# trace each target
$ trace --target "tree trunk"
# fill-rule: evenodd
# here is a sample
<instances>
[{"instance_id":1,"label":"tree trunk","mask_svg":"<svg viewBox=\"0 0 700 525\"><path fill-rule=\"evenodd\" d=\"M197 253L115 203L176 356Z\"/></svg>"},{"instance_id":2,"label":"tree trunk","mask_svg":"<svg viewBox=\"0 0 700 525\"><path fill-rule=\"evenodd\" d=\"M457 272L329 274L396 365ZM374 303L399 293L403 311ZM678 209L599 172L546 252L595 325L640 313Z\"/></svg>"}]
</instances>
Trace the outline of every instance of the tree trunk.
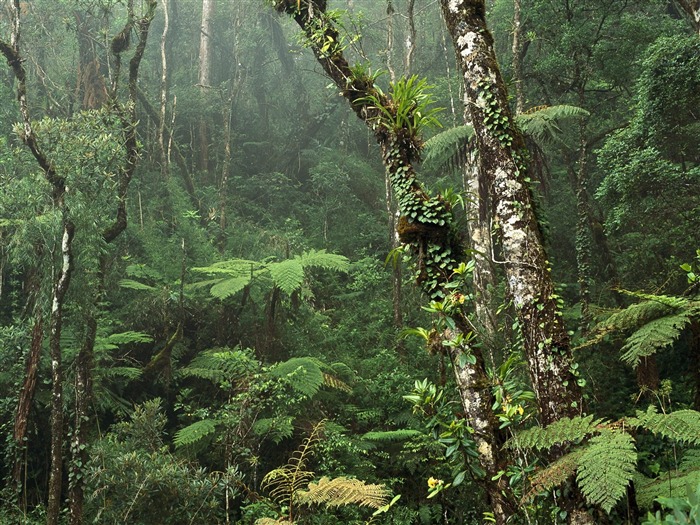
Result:
<instances>
[{"instance_id":1,"label":"tree trunk","mask_svg":"<svg viewBox=\"0 0 700 525\"><path fill-rule=\"evenodd\" d=\"M417 34L415 24L415 18L414 14L415 6L415 0L408 0L407 10L408 32L405 45L406 45L406 51L404 63L404 73L407 77L412 69L413 59L415 54Z\"/></svg>"},{"instance_id":2,"label":"tree trunk","mask_svg":"<svg viewBox=\"0 0 700 525\"><path fill-rule=\"evenodd\" d=\"M23 457L27 449L27 430L31 407L36 389L37 379L43 341L43 331L44 327L42 311L40 307L36 307L36 312L32 334L30 350L27 357L26 368L22 388L20 392L15 418L13 436L16 448L15 459L12 473L13 489L17 489L17 494L23 494L20 498L20 508L26 512L26 497L23 490L26 484L26 479L22 480L22 474L24 463Z\"/></svg>"},{"instance_id":3,"label":"tree trunk","mask_svg":"<svg viewBox=\"0 0 700 525\"><path fill-rule=\"evenodd\" d=\"M76 228L67 216L67 211L61 202L63 209L63 234L61 248L63 263L54 286L50 321L49 350L51 362L52 384L51 421L51 450L50 454L51 462L48 492L47 519L47 525L58 525L58 521L61 507L62 478L63 470L62 458L64 436L63 427L63 380L61 339L63 309L73 269L73 261L72 244Z\"/></svg>"},{"instance_id":4,"label":"tree trunk","mask_svg":"<svg viewBox=\"0 0 700 525\"><path fill-rule=\"evenodd\" d=\"M521 114L524 110L525 97L524 99L522 64L523 59L522 52L522 31L521 0L514 0L513 30L512 47L512 55L513 83L515 91L515 110L516 114Z\"/></svg>"},{"instance_id":5,"label":"tree trunk","mask_svg":"<svg viewBox=\"0 0 700 525\"><path fill-rule=\"evenodd\" d=\"M700 0L676 0L676 3L683 12L688 18L695 32L700 36Z\"/></svg>"},{"instance_id":6,"label":"tree trunk","mask_svg":"<svg viewBox=\"0 0 700 525\"><path fill-rule=\"evenodd\" d=\"M215 7L215 0L202 0L202 13L200 35L198 84L204 95L211 86L212 52L211 50L212 42L211 36L212 32L212 23ZM206 118L203 114L199 124L199 167L204 171L209 170L209 158L208 127Z\"/></svg>"},{"instance_id":7,"label":"tree trunk","mask_svg":"<svg viewBox=\"0 0 700 525\"><path fill-rule=\"evenodd\" d=\"M499 262L504 266L509 294L517 314L528 363L531 381L537 398L542 423L546 425L564 417L580 414L581 393L572 370L573 361L567 332L557 306L557 300L527 179L526 152L521 134L514 125L508 105L507 94L496 60L492 38L486 26L484 0L441 0L443 14L464 74L465 100L474 128L482 169L489 183L494 218L499 234L504 260Z\"/></svg>"},{"instance_id":8,"label":"tree trunk","mask_svg":"<svg viewBox=\"0 0 700 525\"><path fill-rule=\"evenodd\" d=\"M443 288L452 277L452 268L442 271L431 266L430 254L433 249L441 253L451 253L455 260L460 260L464 253L451 233L451 211L440 198L431 199L417 181L414 164L420 156L409 130L403 129L390 131L376 123L379 112L377 105L387 108L391 107L387 97L377 90L370 78L354 74L340 49L329 55L320 49L319 42L338 41L338 33L331 20L325 17L325 3L318 0L283 0L276 3L276 8L291 15L306 34L309 44L326 73L334 82L357 115L372 131L379 145L388 177L397 196L402 215L397 223L400 240L408 245L417 261L417 281L431 294L441 290L447 297L451 292ZM517 506L505 495L509 493L502 481L492 479L504 463L493 412L490 385L479 349L456 348L451 354L465 412L471 424L477 431L479 460L487 475L482 482L488 494L497 523L504 525ZM432 210L444 219L443 224L410 220L407 216L408 210L418 208ZM466 316L458 310L455 314L455 328L442 335L451 339L453 335L468 335ZM463 352L473 352L477 359L477 365L471 365L462 358ZM431 284L427 277L430 272L435 284ZM369 102L368 96L374 97L376 102Z\"/></svg>"},{"instance_id":9,"label":"tree trunk","mask_svg":"<svg viewBox=\"0 0 700 525\"><path fill-rule=\"evenodd\" d=\"M166 132L167 105L168 97L168 59L167 54L168 40L170 28L170 4L169 0L163 0L164 26L160 44L161 62L160 106L158 136L158 141L160 153L161 173L164 178L169 177L169 169L170 155L167 147Z\"/></svg>"},{"instance_id":10,"label":"tree trunk","mask_svg":"<svg viewBox=\"0 0 700 525\"><path fill-rule=\"evenodd\" d=\"M89 458L87 453L88 433L90 419L89 408L92 401L92 378L94 362L94 351L97 329L97 323L94 312L89 312L85 319L86 331L75 365L75 408L73 432L71 438L71 461L69 469L69 507L70 525L81 525L83 521L84 491L84 481L85 467Z\"/></svg>"}]
</instances>

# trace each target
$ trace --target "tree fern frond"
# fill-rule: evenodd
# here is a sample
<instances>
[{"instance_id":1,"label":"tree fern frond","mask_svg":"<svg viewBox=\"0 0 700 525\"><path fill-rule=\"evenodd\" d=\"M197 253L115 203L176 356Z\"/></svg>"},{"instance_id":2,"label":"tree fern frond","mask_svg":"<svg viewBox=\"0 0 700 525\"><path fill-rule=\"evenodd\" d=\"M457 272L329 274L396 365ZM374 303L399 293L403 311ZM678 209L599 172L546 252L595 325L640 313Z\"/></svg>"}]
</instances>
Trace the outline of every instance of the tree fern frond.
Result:
<instances>
[{"instance_id":1,"label":"tree fern frond","mask_svg":"<svg viewBox=\"0 0 700 525\"><path fill-rule=\"evenodd\" d=\"M474 134L472 125L464 125L451 128L435 135L425 142L423 150L425 154L424 166L428 169L439 171L455 171L461 168L466 164L468 145Z\"/></svg>"},{"instance_id":2,"label":"tree fern frond","mask_svg":"<svg viewBox=\"0 0 700 525\"><path fill-rule=\"evenodd\" d=\"M129 380L133 380L137 379L141 376L142 368L113 366L114 367L100 367L98 371L95 372L103 379L112 378L119 378Z\"/></svg>"},{"instance_id":3,"label":"tree fern frond","mask_svg":"<svg viewBox=\"0 0 700 525\"><path fill-rule=\"evenodd\" d=\"M674 309L678 309L686 307L690 301L684 297L650 294L621 289L620 292L627 295L646 301L658 303Z\"/></svg>"},{"instance_id":4,"label":"tree fern frond","mask_svg":"<svg viewBox=\"0 0 700 525\"><path fill-rule=\"evenodd\" d=\"M679 468L681 471L696 470L700 470L700 449L689 449L684 452Z\"/></svg>"},{"instance_id":5,"label":"tree fern frond","mask_svg":"<svg viewBox=\"0 0 700 525\"><path fill-rule=\"evenodd\" d=\"M647 429L653 433L675 441L687 443L693 445L700 445L700 412L693 410L679 410L666 414L659 414L654 406L650 406L646 412L638 411L636 418L628 418L627 423L634 427Z\"/></svg>"},{"instance_id":6,"label":"tree fern frond","mask_svg":"<svg viewBox=\"0 0 700 525\"><path fill-rule=\"evenodd\" d=\"M331 479L323 476L318 482L310 483L306 490L300 492L297 496L300 503L308 505L321 504L328 507L351 505L363 506L378 509L387 504L390 493L384 485L374 484L369 484L357 479L341 477Z\"/></svg>"},{"instance_id":7,"label":"tree fern frond","mask_svg":"<svg viewBox=\"0 0 700 525\"><path fill-rule=\"evenodd\" d=\"M196 422L183 428L176 432L174 439L175 448L180 448L198 443L206 437L215 432L216 426L219 422L218 420L210 419L205 419Z\"/></svg>"},{"instance_id":8,"label":"tree fern frond","mask_svg":"<svg viewBox=\"0 0 700 525\"><path fill-rule=\"evenodd\" d=\"M325 250L310 250L305 252L300 256L296 256L304 269L318 268L345 273L349 272L350 266L349 260L344 256L337 254L329 253Z\"/></svg>"},{"instance_id":9,"label":"tree fern frond","mask_svg":"<svg viewBox=\"0 0 700 525\"><path fill-rule=\"evenodd\" d=\"M579 464L579 460L585 449L578 448L556 460L545 468L537 472L530 480L530 489L523 497L524 502L529 501L542 492L548 491L560 485L575 474Z\"/></svg>"},{"instance_id":10,"label":"tree fern frond","mask_svg":"<svg viewBox=\"0 0 700 525\"><path fill-rule=\"evenodd\" d=\"M157 288L135 280L131 279L121 279L118 283L120 287L128 289L144 291L156 291Z\"/></svg>"},{"instance_id":11,"label":"tree fern frond","mask_svg":"<svg viewBox=\"0 0 700 525\"><path fill-rule=\"evenodd\" d=\"M600 332L628 332L636 329L651 321L674 313L676 309L664 303L655 301L645 301L643 302L634 304L620 311L614 313L604 321L598 324L596 330Z\"/></svg>"},{"instance_id":12,"label":"tree fern frond","mask_svg":"<svg viewBox=\"0 0 700 525\"><path fill-rule=\"evenodd\" d=\"M626 489L636 470L637 454L632 437L627 432L607 430L598 435L593 437L584 450L579 460L579 465L577 473L577 484L589 503L600 506L605 512L609 512L612 508L626 493Z\"/></svg>"},{"instance_id":13,"label":"tree fern frond","mask_svg":"<svg viewBox=\"0 0 700 525\"><path fill-rule=\"evenodd\" d=\"M261 488L269 493L272 499L282 505L289 504L296 495L313 477L313 472L306 470L306 465L315 445L319 441L324 425L325 419L315 425L310 435L305 439L286 465L280 468L272 470L265 475L261 483Z\"/></svg>"},{"instance_id":14,"label":"tree fern frond","mask_svg":"<svg viewBox=\"0 0 700 525\"><path fill-rule=\"evenodd\" d=\"M241 259L233 259L231 260L221 261L205 267L196 267L192 268L192 271L212 275L226 275L232 277L238 277L250 275L260 268L262 264L256 261Z\"/></svg>"},{"instance_id":15,"label":"tree fern frond","mask_svg":"<svg viewBox=\"0 0 700 525\"><path fill-rule=\"evenodd\" d=\"M524 134L528 136L539 144L550 143L558 139L562 131L558 124L567 119L588 117L590 113L584 109L576 106L564 105L557 105L553 106L540 106L530 109L523 113L516 116L515 119Z\"/></svg>"},{"instance_id":16,"label":"tree fern frond","mask_svg":"<svg viewBox=\"0 0 700 525\"><path fill-rule=\"evenodd\" d=\"M626 341L624 345L621 349L622 353L621 358L622 361L636 368L639 362L642 357L647 357L654 354L660 350L673 344L678 338L687 325L691 322L690 312L686 312L675 315L667 316L653 320L645 324L635 331Z\"/></svg>"},{"instance_id":17,"label":"tree fern frond","mask_svg":"<svg viewBox=\"0 0 700 525\"><path fill-rule=\"evenodd\" d=\"M239 380L255 372L258 368L258 363L251 355L249 351L241 350L232 350L224 348L211 350L201 353L190 362L186 367L179 369L176 373L176 378L194 377L211 381L217 383L224 380L231 382Z\"/></svg>"},{"instance_id":18,"label":"tree fern frond","mask_svg":"<svg viewBox=\"0 0 700 525\"><path fill-rule=\"evenodd\" d=\"M656 499L660 497L684 497L688 486L695 487L700 483L700 470L697 469L688 471L673 471L660 474L658 478L651 479L638 476L635 480L635 489L636 499L639 507L645 509L651 509L654 504Z\"/></svg>"},{"instance_id":19,"label":"tree fern frond","mask_svg":"<svg viewBox=\"0 0 700 525\"><path fill-rule=\"evenodd\" d=\"M582 439L588 435L599 432L604 419L594 419L594 415L589 415L584 417L577 416L572 419L565 417L553 423L546 427L535 427L522 431L518 433L506 443L507 447L513 449L519 448L528 449L535 449L539 450L546 449L569 442L574 442Z\"/></svg>"},{"instance_id":20,"label":"tree fern frond","mask_svg":"<svg viewBox=\"0 0 700 525\"><path fill-rule=\"evenodd\" d=\"M348 393L352 393L352 388L348 384L334 376L330 374L323 372L323 385L338 390Z\"/></svg>"},{"instance_id":21,"label":"tree fern frond","mask_svg":"<svg viewBox=\"0 0 700 525\"><path fill-rule=\"evenodd\" d=\"M118 348L121 345L133 343L143 343L152 342L153 338L144 332L130 331L125 332L111 334L105 337L99 336L96 338L94 350L96 351L113 350Z\"/></svg>"},{"instance_id":22,"label":"tree fern frond","mask_svg":"<svg viewBox=\"0 0 700 525\"><path fill-rule=\"evenodd\" d=\"M400 430L384 431L372 431L365 433L362 437L362 439L370 441L388 442L389 441L404 441L414 437L422 435L422 432L416 430L406 429L398 429Z\"/></svg>"},{"instance_id":23,"label":"tree fern frond","mask_svg":"<svg viewBox=\"0 0 700 525\"><path fill-rule=\"evenodd\" d=\"M276 444L279 444L282 440L292 437L294 429L292 417L277 417L275 418L263 418L256 420L252 427L252 432L258 436L268 438Z\"/></svg>"},{"instance_id":24,"label":"tree fern frond","mask_svg":"<svg viewBox=\"0 0 700 525\"><path fill-rule=\"evenodd\" d=\"M220 280L217 284L213 285L210 290L211 295L219 299L224 299L233 295L244 289L251 281L251 276L242 276L224 279Z\"/></svg>"},{"instance_id":25,"label":"tree fern frond","mask_svg":"<svg viewBox=\"0 0 700 525\"><path fill-rule=\"evenodd\" d=\"M277 364L271 368L270 372L275 376L288 380L294 389L310 398L316 394L324 382L324 375L318 362L312 358L302 357L297 357Z\"/></svg>"},{"instance_id":26,"label":"tree fern frond","mask_svg":"<svg viewBox=\"0 0 700 525\"><path fill-rule=\"evenodd\" d=\"M256 520L254 525L282 525L290 522L284 517L281 517L276 519L267 517L263 517Z\"/></svg>"},{"instance_id":27,"label":"tree fern frond","mask_svg":"<svg viewBox=\"0 0 700 525\"><path fill-rule=\"evenodd\" d=\"M304 280L304 269L298 258L293 259L289 259L278 262L270 263L268 267L274 283L282 291L289 295L300 288Z\"/></svg>"}]
</instances>

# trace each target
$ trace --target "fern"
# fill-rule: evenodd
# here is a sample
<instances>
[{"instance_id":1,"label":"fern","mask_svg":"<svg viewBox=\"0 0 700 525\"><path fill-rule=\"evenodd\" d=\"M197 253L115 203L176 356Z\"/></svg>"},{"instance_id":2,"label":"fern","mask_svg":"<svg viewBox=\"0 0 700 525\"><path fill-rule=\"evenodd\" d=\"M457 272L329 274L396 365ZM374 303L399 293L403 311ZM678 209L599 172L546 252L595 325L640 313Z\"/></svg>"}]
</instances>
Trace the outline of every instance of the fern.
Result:
<instances>
[{"instance_id":1,"label":"fern","mask_svg":"<svg viewBox=\"0 0 700 525\"><path fill-rule=\"evenodd\" d=\"M591 434L599 432L604 421L603 419L594 419L594 415L589 415L584 417L578 416L571 419L566 417L555 422L546 427L535 427L522 431L517 434L507 442L506 446L512 449L520 448L541 450L546 449L569 442L576 442Z\"/></svg>"},{"instance_id":2,"label":"fern","mask_svg":"<svg viewBox=\"0 0 700 525\"><path fill-rule=\"evenodd\" d=\"M214 383L219 383L223 381L232 382L240 380L257 371L258 363L248 350L232 350L224 348L211 350L202 353L192 360L188 366L177 371L176 378L193 377L208 380Z\"/></svg>"},{"instance_id":3,"label":"fern","mask_svg":"<svg viewBox=\"0 0 700 525\"><path fill-rule=\"evenodd\" d=\"M575 474L578 467L580 458L584 452L584 449L579 448L563 456L545 468L537 472L530 480L530 489L523 497L524 502L530 501L537 495L560 485Z\"/></svg>"},{"instance_id":4,"label":"fern","mask_svg":"<svg viewBox=\"0 0 700 525\"><path fill-rule=\"evenodd\" d=\"M322 504L327 507L336 507L350 505L366 506L374 509L378 509L387 504L389 493L384 485L374 484L368 484L363 481L356 479L341 477L331 479L323 477L317 482L309 484L306 490L299 492L298 497L299 502L306 505Z\"/></svg>"},{"instance_id":5,"label":"fern","mask_svg":"<svg viewBox=\"0 0 700 525\"><path fill-rule=\"evenodd\" d=\"M326 250L310 250L297 257L304 269L320 268L326 270L347 273L351 267L349 261L346 257L337 254L327 253Z\"/></svg>"},{"instance_id":6,"label":"fern","mask_svg":"<svg viewBox=\"0 0 700 525\"><path fill-rule=\"evenodd\" d=\"M592 438L580 457L577 475L577 483L589 503L600 506L605 512L609 513L613 506L625 495L627 486L632 478L636 468L637 456L632 437L625 432L608 430Z\"/></svg>"},{"instance_id":7,"label":"fern","mask_svg":"<svg viewBox=\"0 0 700 525\"><path fill-rule=\"evenodd\" d=\"M213 434L219 421L212 419L205 419L196 422L183 428L176 432L174 439L175 448L180 448L198 443L211 434Z\"/></svg>"},{"instance_id":8,"label":"fern","mask_svg":"<svg viewBox=\"0 0 700 525\"><path fill-rule=\"evenodd\" d=\"M388 442L395 441L404 441L414 437L422 435L420 431L408 429L398 429L400 430L384 431L372 431L365 433L362 437L362 439L370 441Z\"/></svg>"},{"instance_id":9,"label":"fern","mask_svg":"<svg viewBox=\"0 0 700 525\"><path fill-rule=\"evenodd\" d=\"M318 361L314 359L305 357L292 358L284 362L279 363L270 369L271 374L277 377L286 379L294 389L310 398L316 394L324 382L324 375Z\"/></svg>"},{"instance_id":10,"label":"fern","mask_svg":"<svg viewBox=\"0 0 700 525\"><path fill-rule=\"evenodd\" d=\"M525 135L532 139L540 145L553 142L558 139L562 132L559 123L568 119L588 117L591 113L579 107L567 105L556 105L554 106L538 106L516 116L515 120Z\"/></svg>"},{"instance_id":11,"label":"fern","mask_svg":"<svg viewBox=\"0 0 700 525\"><path fill-rule=\"evenodd\" d=\"M268 438L276 444L279 444L282 440L290 438L293 434L294 427L292 423L293 419L292 417L277 417L275 418L263 418L259 419L253 424L252 429L253 433L264 438Z\"/></svg>"},{"instance_id":12,"label":"fern","mask_svg":"<svg viewBox=\"0 0 700 525\"><path fill-rule=\"evenodd\" d=\"M700 412L693 410L679 410L666 414L659 414L654 406L650 406L646 412L638 411L636 418L628 418L627 423L634 427L640 427L648 430L663 437L692 445L700 445Z\"/></svg>"},{"instance_id":13,"label":"fern","mask_svg":"<svg viewBox=\"0 0 700 525\"><path fill-rule=\"evenodd\" d=\"M675 315L667 316L651 321L645 324L628 337L624 345L621 349L622 353L621 358L622 361L636 368L643 357L647 357L654 354L658 351L671 345L675 342L686 327L692 320L690 311Z\"/></svg>"},{"instance_id":14,"label":"fern","mask_svg":"<svg viewBox=\"0 0 700 525\"><path fill-rule=\"evenodd\" d=\"M225 299L237 293L245 288L251 281L251 276L242 276L240 277L234 277L217 281L210 289L210 294L214 297L220 299Z\"/></svg>"},{"instance_id":15,"label":"fern","mask_svg":"<svg viewBox=\"0 0 700 525\"><path fill-rule=\"evenodd\" d=\"M158 290L154 287L146 284L132 279L121 279L119 282L119 286L123 288L142 291L150 291L152 292Z\"/></svg>"},{"instance_id":16,"label":"fern","mask_svg":"<svg viewBox=\"0 0 700 525\"><path fill-rule=\"evenodd\" d=\"M657 478L651 479L638 476L635 480L635 485L636 499L640 508L651 509L658 497L682 497L686 495L686 491L688 486L696 487L700 482L700 470L696 469L690 471L680 472L676 471L663 473Z\"/></svg>"},{"instance_id":17,"label":"fern","mask_svg":"<svg viewBox=\"0 0 700 525\"><path fill-rule=\"evenodd\" d=\"M152 342L153 338L146 333L134 331L121 332L104 337L98 336L95 343L95 351L115 350L121 345L133 343L143 343Z\"/></svg>"},{"instance_id":18,"label":"fern","mask_svg":"<svg viewBox=\"0 0 700 525\"><path fill-rule=\"evenodd\" d=\"M300 288L304 280L304 269L299 259L295 258L269 264L268 267L274 283L279 289L289 295Z\"/></svg>"},{"instance_id":19,"label":"fern","mask_svg":"<svg viewBox=\"0 0 700 525\"><path fill-rule=\"evenodd\" d=\"M300 447L292 456L286 465L268 472L264 477L261 483L261 488L269 492L271 498L279 504L291 506L295 503L297 493L301 491L313 477L313 472L306 470L307 463L313 452L313 447L320 439L320 435L324 426L324 421L320 421L314 428L309 436L305 439Z\"/></svg>"},{"instance_id":20,"label":"fern","mask_svg":"<svg viewBox=\"0 0 700 525\"><path fill-rule=\"evenodd\" d=\"M352 393L352 388L348 384L336 377L330 374L323 372L323 385L338 390L348 393Z\"/></svg>"},{"instance_id":21,"label":"fern","mask_svg":"<svg viewBox=\"0 0 700 525\"><path fill-rule=\"evenodd\" d=\"M437 134L426 141L424 145L425 159L424 164L427 169L431 169L438 172L451 171L455 171L462 168L466 163L469 144L474 134L472 125L464 125L451 128Z\"/></svg>"}]
</instances>

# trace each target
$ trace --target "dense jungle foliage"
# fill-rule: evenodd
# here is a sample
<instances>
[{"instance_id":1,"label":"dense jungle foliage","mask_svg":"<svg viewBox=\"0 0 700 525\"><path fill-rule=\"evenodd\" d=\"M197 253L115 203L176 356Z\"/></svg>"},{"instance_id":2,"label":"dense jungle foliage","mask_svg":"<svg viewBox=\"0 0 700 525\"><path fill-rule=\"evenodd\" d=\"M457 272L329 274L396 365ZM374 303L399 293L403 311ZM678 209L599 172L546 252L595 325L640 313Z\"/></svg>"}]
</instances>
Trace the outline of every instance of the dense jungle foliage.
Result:
<instances>
[{"instance_id":1,"label":"dense jungle foliage","mask_svg":"<svg viewBox=\"0 0 700 525\"><path fill-rule=\"evenodd\" d=\"M700 507L700 5L697 0L89 0L3 0L0 12L0 434L0 524L393 524L699 523ZM498 77L475 67L480 39L496 53ZM540 244L546 259L514 257L517 239ZM513 171L489 154L510 151ZM536 288L531 312L519 292ZM472 25L485 18L494 40ZM528 265L541 272L528 282Z\"/></svg>"}]
</instances>

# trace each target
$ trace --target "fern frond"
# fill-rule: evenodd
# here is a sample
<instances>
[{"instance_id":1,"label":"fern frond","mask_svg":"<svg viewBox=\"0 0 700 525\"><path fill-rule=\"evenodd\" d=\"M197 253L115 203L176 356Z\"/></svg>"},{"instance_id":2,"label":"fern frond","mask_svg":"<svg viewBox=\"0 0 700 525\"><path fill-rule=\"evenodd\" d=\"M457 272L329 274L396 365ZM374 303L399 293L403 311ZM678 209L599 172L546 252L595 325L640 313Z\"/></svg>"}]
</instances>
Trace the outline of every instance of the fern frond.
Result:
<instances>
[{"instance_id":1,"label":"fern frond","mask_svg":"<svg viewBox=\"0 0 700 525\"><path fill-rule=\"evenodd\" d=\"M297 257L300 263L304 269L320 268L326 270L335 271L343 273L347 273L350 268L349 260L344 256L326 252L326 250L310 250Z\"/></svg>"},{"instance_id":2,"label":"fern frond","mask_svg":"<svg viewBox=\"0 0 700 525\"><path fill-rule=\"evenodd\" d=\"M300 492L297 496L300 503L307 505L321 504L327 507L336 507L350 505L356 505L378 509L387 504L390 493L384 485L374 484L368 484L363 481L356 479L341 477L331 479L323 476L318 482L309 484L306 490Z\"/></svg>"},{"instance_id":3,"label":"fern frond","mask_svg":"<svg viewBox=\"0 0 700 525\"><path fill-rule=\"evenodd\" d=\"M646 412L638 411L636 418L627 418L627 424L634 427L647 429L653 433L672 440L685 443L692 445L700 445L700 412L693 410L679 410L666 414L659 414L654 406L650 406Z\"/></svg>"},{"instance_id":4,"label":"fern frond","mask_svg":"<svg viewBox=\"0 0 700 525\"><path fill-rule=\"evenodd\" d=\"M324 375L318 362L312 358L302 357L297 357L277 364L269 370L274 376L287 379L294 389L310 398L316 394L324 382Z\"/></svg>"},{"instance_id":5,"label":"fern frond","mask_svg":"<svg viewBox=\"0 0 700 525\"><path fill-rule=\"evenodd\" d=\"M289 295L300 288L304 280L304 268L296 257L295 259L289 259L278 262L270 263L268 267L274 283L282 291Z\"/></svg>"},{"instance_id":6,"label":"fern frond","mask_svg":"<svg viewBox=\"0 0 700 525\"><path fill-rule=\"evenodd\" d=\"M221 274L232 277L240 277L248 275L252 275L255 271L260 269L261 263L256 261L241 259L231 259L233 260L221 261L205 267L196 267L192 268L192 271L211 275L221 275Z\"/></svg>"},{"instance_id":7,"label":"fern frond","mask_svg":"<svg viewBox=\"0 0 700 525\"><path fill-rule=\"evenodd\" d=\"M121 279L118 283L120 287L128 289L143 291L156 291L157 288L135 280L131 279Z\"/></svg>"},{"instance_id":8,"label":"fern frond","mask_svg":"<svg viewBox=\"0 0 700 525\"><path fill-rule=\"evenodd\" d=\"M348 384L334 376L330 374L323 372L323 385L338 390L348 393L352 393L352 388Z\"/></svg>"},{"instance_id":9,"label":"fern frond","mask_svg":"<svg viewBox=\"0 0 700 525\"><path fill-rule=\"evenodd\" d=\"M133 380L137 379L141 376L142 370L141 368L131 367L124 367L114 366L112 367L100 367L98 374L100 378L104 379L111 378L119 378L129 380Z\"/></svg>"},{"instance_id":10,"label":"fern frond","mask_svg":"<svg viewBox=\"0 0 700 525\"><path fill-rule=\"evenodd\" d=\"M681 471L696 470L700 470L700 449L690 449L685 451L680 464L679 468Z\"/></svg>"},{"instance_id":11,"label":"fern frond","mask_svg":"<svg viewBox=\"0 0 700 525\"><path fill-rule=\"evenodd\" d=\"M651 321L674 313L676 310L664 303L655 301L645 301L643 302L634 304L620 311L614 313L604 321L598 324L596 330L600 332L628 332L636 329Z\"/></svg>"},{"instance_id":12,"label":"fern frond","mask_svg":"<svg viewBox=\"0 0 700 525\"><path fill-rule=\"evenodd\" d=\"M210 288L210 294L214 297L222 300L235 294L244 289L251 281L251 276L242 276L224 279L219 281Z\"/></svg>"},{"instance_id":13,"label":"fern frond","mask_svg":"<svg viewBox=\"0 0 700 525\"><path fill-rule=\"evenodd\" d=\"M309 436L305 439L300 447L292 456L287 464L280 468L272 470L265 475L261 483L261 488L269 493L272 499L281 505L289 504L296 495L313 477L313 472L306 470L306 464L313 451L313 447L319 441L325 420L321 420L314 428Z\"/></svg>"},{"instance_id":14,"label":"fern frond","mask_svg":"<svg viewBox=\"0 0 700 525\"><path fill-rule=\"evenodd\" d=\"M425 142L423 149L425 156L424 164L426 168L440 172L447 171L455 171L462 168L466 164L468 145L474 134L472 125L464 125L451 128L435 135Z\"/></svg>"},{"instance_id":15,"label":"fern frond","mask_svg":"<svg viewBox=\"0 0 700 525\"><path fill-rule=\"evenodd\" d=\"M112 350L116 349L121 345L133 343L143 343L152 342L153 338L149 335L143 332L131 331L122 332L103 337L97 337L95 344L95 351L99 351Z\"/></svg>"},{"instance_id":16,"label":"fern frond","mask_svg":"<svg viewBox=\"0 0 700 525\"><path fill-rule=\"evenodd\" d=\"M585 449L578 448L556 460L545 468L537 472L530 480L530 489L523 497L523 502L529 501L539 494L552 489L560 485L575 474L579 464L579 460Z\"/></svg>"},{"instance_id":17,"label":"fern frond","mask_svg":"<svg viewBox=\"0 0 700 525\"><path fill-rule=\"evenodd\" d=\"M372 431L365 433L362 437L362 439L370 441L388 442L395 441L404 441L414 437L422 435L422 432L416 430L406 429L398 429L400 430L384 431Z\"/></svg>"},{"instance_id":18,"label":"fern frond","mask_svg":"<svg viewBox=\"0 0 700 525\"><path fill-rule=\"evenodd\" d=\"M558 139L563 132L559 126L562 121L569 119L586 117L591 114L584 109L576 106L564 105L557 105L553 106L538 106L516 116L515 120L524 133L539 144L551 143Z\"/></svg>"},{"instance_id":19,"label":"fern frond","mask_svg":"<svg viewBox=\"0 0 700 525\"><path fill-rule=\"evenodd\" d=\"M218 420L210 419L205 419L196 422L183 428L176 432L174 439L175 448L180 448L198 443L206 437L215 432L216 426L219 422Z\"/></svg>"},{"instance_id":20,"label":"fern frond","mask_svg":"<svg viewBox=\"0 0 700 525\"><path fill-rule=\"evenodd\" d=\"M651 509L654 504L656 499L660 497L684 497L688 486L695 487L700 483L700 470L697 469L688 471L673 471L660 474L658 478L652 479L646 478L639 476L635 479L635 490L637 503L640 508Z\"/></svg>"},{"instance_id":21,"label":"fern frond","mask_svg":"<svg viewBox=\"0 0 700 525\"><path fill-rule=\"evenodd\" d=\"M266 437L276 444L278 444L283 440L289 438L293 435L294 428L292 423L294 419L291 417L278 417L274 418L263 418L256 420L252 427L253 433L261 437Z\"/></svg>"},{"instance_id":22,"label":"fern frond","mask_svg":"<svg viewBox=\"0 0 700 525\"><path fill-rule=\"evenodd\" d=\"M281 517L276 519L272 518L264 517L256 520L254 525L282 525L290 522L284 517Z\"/></svg>"},{"instance_id":23,"label":"fern frond","mask_svg":"<svg viewBox=\"0 0 700 525\"><path fill-rule=\"evenodd\" d=\"M561 419L553 423L546 427L535 427L522 431L518 433L506 443L507 447L513 449L519 448L540 450L549 448L569 442L576 442L591 434L599 432L604 419L594 419L593 414L583 417L578 416L571 419L567 417Z\"/></svg>"},{"instance_id":24,"label":"fern frond","mask_svg":"<svg viewBox=\"0 0 700 525\"><path fill-rule=\"evenodd\" d=\"M689 311L675 315L667 316L653 320L645 324L628 337L624 345L621 349L622 353L621 358L622 361L636 368L641 358L650 356L662 349L672 345L678 338L682 332L691 321L691 316Z\"/></svg>"},{"instance_id":25,"label":"fern frond","mask_svg":"<svg viewBox=\"0 0 700 525\"><path fill-rule=\"evenodd\" d=\"M257 361L251 357L250 353L243 350L215 349L201 353L191 361L189 365L184 368L179 369L176 373L176 378L193 377L208 380L217 383L225 380L232 382L239 380L256 371L258 366Z\"/></svg>"},{"instance_id":26,"label":"fern frond","mask_svg":"<svg viewBox=\"0 0 700 525\"><path fill-rule=\"evenodd\" d=\"M646 301L658 303L673 309L680 309L685 307L689 304L689 300L685 298L676 296L670 296L653 294L649 294L621 289L620 292L627 295Z\"/></svg>"},{"instance_id":27,"label":"fern frond","mask_svg":"<svg viewBox=\"0 0 700 525\"><path fill-rule=\"evenodd\" d=\"M637 455L632 437L625 432L620 431L606 430L590 440L579 460L579 465L577 473L577 484L589 503L600 506L605 512L609 512L616 503L625 495L627 486L632 478L636 469Z\"/></svg>"}]
</instances>

